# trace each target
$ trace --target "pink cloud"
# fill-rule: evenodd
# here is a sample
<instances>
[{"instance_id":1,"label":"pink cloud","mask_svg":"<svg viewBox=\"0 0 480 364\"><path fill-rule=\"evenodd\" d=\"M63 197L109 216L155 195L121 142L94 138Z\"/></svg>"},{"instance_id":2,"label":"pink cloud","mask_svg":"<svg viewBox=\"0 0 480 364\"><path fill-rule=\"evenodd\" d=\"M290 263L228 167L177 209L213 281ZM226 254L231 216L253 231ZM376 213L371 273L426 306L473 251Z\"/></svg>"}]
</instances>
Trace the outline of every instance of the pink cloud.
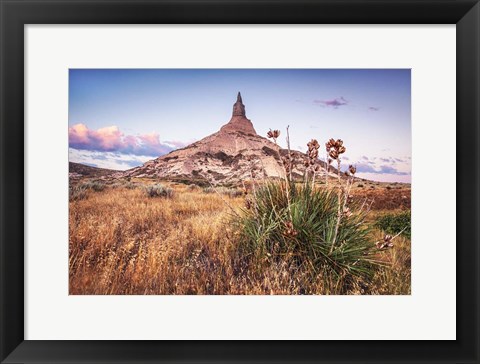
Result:
<instances>
[{"instance_id":1,"label":"pink cloud","mask_svg":"<svg viewBox=\"0 0 480 364\"><path fill-rule=\"evenodd\" d=\"M151 132L153 133L142 135L140 135L139 138L142 141L148 144L155 145L159 144L160 143L159 134L154 132Z\"/></svg>"},{"instance_id":2,"label":"pink cloud","mask_svg":"<svg viewBox=\"0 0 480 364\"><path fill-rule=\"evenodd\" d=\"M148 134L133 136L135 135L126 135L116 126L110 126L94 130L89 129L85 124L76 124L69 128L69 146L74 149L94 151L113 152L117 152L127 154L150 156L159 156L167 153L179 147L185 146L185 144L180 142L161 142L159 134L154 132Z\"/></svg>"},{"instance_id":3,"label":"pink cloud","mask_svg":"<svg viewBox=\"0 0 480 364\"><path fill-rule=\"evenodd\" d=\"M110 150L108 151L116 150L123 147L123 142L123 138L122 140L123 135L117 126L112 126L108 127L101 128L96 131L90 131L90 136L100 145L103 150Z\"/></svg>"},{"instance_id":4,"label":"pink cloud","mask_svg":"<svg viewBox=\"0 0 480 364\"><path fill-rule=\"evenodd\" d=\"M77 124L72 127L69 128L69 142L72 143L80 144L84 143L88 143L88 128L83 124Z\"/></svg>"}]
</instances>

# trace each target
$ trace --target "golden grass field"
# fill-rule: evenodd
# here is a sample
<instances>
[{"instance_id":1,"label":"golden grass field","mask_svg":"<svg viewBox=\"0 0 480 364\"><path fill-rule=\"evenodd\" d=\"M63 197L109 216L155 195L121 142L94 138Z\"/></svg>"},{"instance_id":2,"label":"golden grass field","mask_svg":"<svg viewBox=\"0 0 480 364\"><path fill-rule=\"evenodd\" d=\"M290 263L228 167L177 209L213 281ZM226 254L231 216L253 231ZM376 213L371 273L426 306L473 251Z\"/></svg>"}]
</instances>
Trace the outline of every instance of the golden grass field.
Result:
<instances>
[{"instance_id":1,"label":"golden grass field","mask_svg":"<svg viewBox=\"0 0 480 364\"><path fill-rule=\"evenodd\" d=\"M174 198L152 198L147 196L142 188L129 189L121 186L108 186L102 191L89 190L85 199L69 201L69 292L74 295L83 294L111 295L230 294L236 295L291 294L327 294L322 276L313 278L307 272L285 261L274 261L266 258L262 261L253 263L245 260L238 252L239 236L230 222L233 212L243 208L245 201L243 196L232 197L224 194L206 193L199 187L163 182L174 190ZM379 257L385 265L379 266L370 282L362 282L350 288L347 294L410 294L410 240L399 235L395 240L395 247L382 252ZM373 184L373 188L368 185L353 189L353 195L377 194L377 201L385 201L374 206L369 217L373 220L387 210L410 209L410 187L393 186L389 189ZM383 232L377 229L372 236L372 244L383 237Z\"/></svg>"}]
</instances>

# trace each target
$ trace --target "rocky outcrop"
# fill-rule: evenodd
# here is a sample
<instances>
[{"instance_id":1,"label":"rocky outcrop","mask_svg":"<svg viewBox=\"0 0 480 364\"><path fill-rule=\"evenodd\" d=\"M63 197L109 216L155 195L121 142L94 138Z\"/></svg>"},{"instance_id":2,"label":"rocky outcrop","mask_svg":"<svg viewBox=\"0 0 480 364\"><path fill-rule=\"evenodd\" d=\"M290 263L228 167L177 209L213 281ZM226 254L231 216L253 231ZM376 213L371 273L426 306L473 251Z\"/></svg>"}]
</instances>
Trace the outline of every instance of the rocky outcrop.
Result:
<instances>
[{"instance_id":1,"label":"rocky outcrop","mask_svg":"<svg viewBox=\"0 0 480 364\"><path fill-rule=\"evenodd\" d=\"M180 179L205 180L212 184L233 183L238 183L246 179L252 178L252 170L254 175L269 178L281 178L284 174L281 159L287 152L281 149L273 142L257 134L251 121L247 118L240 91L237 96L237 100L233 106L232 116L229 122L221 127L219 131L185 147L174 151L123 173L123 177L150 177L170 179ZM293 150L295 162L293 171L295 175L302 176L303 170L304 154ZM318 161L320 168L322 162Z\"/></svg>"}]
</instances>

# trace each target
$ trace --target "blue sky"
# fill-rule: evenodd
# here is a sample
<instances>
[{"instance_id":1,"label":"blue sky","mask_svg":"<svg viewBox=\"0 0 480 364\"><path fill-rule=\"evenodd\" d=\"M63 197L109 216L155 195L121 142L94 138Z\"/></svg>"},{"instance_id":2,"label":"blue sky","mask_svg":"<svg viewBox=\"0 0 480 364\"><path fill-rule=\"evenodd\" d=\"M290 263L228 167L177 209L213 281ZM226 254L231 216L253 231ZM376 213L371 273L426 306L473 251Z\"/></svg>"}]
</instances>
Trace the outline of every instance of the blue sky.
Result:
<instances>
[{"instance_id":1,"label":"blue sky","mask_svg":"<svg viewBox=\"0 0 480 364\"><path fill-rule=\"evenodd\" d=\"M289 124L292 148L305 151L308 140L315 138L323 143L331 137L343 139L347 148L345 163L356 164L361 176L374 180L410 182L411 162L411 78L409 69L350 69L222 69L218 70L196 69L138 69L116 70L71 69L69 80L69 112L70 160L106 168L127 169L211 134L229 121L237 92L241 91L247 114L259 134L265 136L269 128L284 130ZM279 143L285 145L282 136Z\"/></svg>"}]
</instances>

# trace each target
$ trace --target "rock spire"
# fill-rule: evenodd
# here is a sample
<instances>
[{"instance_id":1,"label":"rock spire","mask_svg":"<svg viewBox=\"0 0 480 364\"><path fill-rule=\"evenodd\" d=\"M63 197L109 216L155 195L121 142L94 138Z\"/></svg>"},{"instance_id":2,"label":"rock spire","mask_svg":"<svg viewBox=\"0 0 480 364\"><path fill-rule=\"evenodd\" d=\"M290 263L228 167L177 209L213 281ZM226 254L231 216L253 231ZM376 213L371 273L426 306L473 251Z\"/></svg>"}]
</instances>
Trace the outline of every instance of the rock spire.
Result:
<instances>
[{"instance_id":1,"label":"rock spire","mask_svg":"<svg viewBox=\"0 0 480 364\"><path fill-rule=\"evenodd\" d=\"M245 109L240 92L238 92L237 96L237 100L233 106L233 110L232 117L228 123L223 126L220 130L222 132L241 132L246 134L250 134L257 135L252 123L249 119L246 118Z\"/></svg>"},{"instance_id":2,"label":"rock spire","mask_svg":"<svg viewBox=\"0 0 480 364\"><path fill-rule=\"evenodd\" d=\"M241 93L239 92L238 91L237 99L236 103L233 106L233 111L232 116L241 116L246 117L245 108L245 107L242 101Z\"/></svg>"}]
</instances>

